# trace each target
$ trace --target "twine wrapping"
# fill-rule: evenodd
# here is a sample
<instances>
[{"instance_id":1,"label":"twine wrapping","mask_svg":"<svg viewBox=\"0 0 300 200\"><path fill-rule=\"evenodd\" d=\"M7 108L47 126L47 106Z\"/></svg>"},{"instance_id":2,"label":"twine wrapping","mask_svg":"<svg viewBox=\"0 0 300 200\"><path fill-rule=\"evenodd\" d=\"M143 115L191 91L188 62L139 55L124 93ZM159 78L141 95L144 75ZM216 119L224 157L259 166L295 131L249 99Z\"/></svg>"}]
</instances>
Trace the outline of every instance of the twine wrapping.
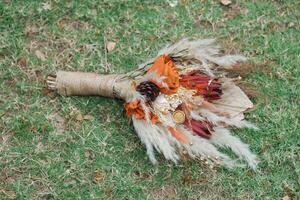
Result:
<instances>
[{"instance_id":1,"label":"twine wrapping","mask_svg":"<svg viewBox=\"0 0 300 200\"><path fill-rule=\"evenodd\" d=\"M67 96L101 96L115 98L120 98L125 100L131 96L132 90L131 85L131 80L126 79L121 81L117 80L123 75L99 75L95 73L74 72L58 71L56 75L56 84L57 92L62 95Z\"/></svg>"}]
</instances>

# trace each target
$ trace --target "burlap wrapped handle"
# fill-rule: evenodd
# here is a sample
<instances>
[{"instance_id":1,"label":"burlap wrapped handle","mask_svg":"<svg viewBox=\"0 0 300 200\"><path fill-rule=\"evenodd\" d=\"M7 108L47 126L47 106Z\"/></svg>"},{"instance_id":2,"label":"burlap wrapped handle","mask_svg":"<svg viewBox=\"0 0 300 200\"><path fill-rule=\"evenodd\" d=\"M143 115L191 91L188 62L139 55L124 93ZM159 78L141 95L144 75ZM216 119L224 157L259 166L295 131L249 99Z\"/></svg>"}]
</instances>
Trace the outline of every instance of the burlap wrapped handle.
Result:
<instances>
[{"instance_id":1,"label":"burlap wrapped handle","mask_svg":"<svg viewBox=\"0 0 300 200\"><path fill-rule=\"evenodd\" d=\"M49 75L47 78L47 83L49 88L56 91L60 94L64 96L103 96L113 98L128 99L132 96L133 88L132 80L127 79L123 80L118 79L124 75L114 75L116 74L108 75L100 75L95 73L73 72L62 71L58 71L55 75Z\"/></svg>"}]
</instances>

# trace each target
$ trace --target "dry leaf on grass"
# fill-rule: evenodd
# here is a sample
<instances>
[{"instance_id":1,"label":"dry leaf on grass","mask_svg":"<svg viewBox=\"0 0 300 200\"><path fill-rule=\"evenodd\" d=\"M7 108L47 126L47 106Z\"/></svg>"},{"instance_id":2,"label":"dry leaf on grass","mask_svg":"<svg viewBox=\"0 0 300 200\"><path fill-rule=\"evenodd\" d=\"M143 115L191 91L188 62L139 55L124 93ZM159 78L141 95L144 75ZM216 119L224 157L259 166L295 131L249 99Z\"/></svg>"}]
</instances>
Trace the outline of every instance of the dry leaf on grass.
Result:
<instances>
[{"instance_id":1,"label":"dry leaf on grass","mask_svg":"<svg viewBox=\"0 0 300 200\"><path fill-rule=\"evenodd\" d=\"M23 67L21 68L26 68L27 66L27 62L26 58L22 57L20 58L19 58L17 62L19 66Z\"/></svg>"},{"instance_id":2,"label":"dry leaf on grass","mask_svg":"<svg viewBox=\"0 0 300 200\"><path fill-rule=\"evenodd\" d=\"M51 90L47 88L43 88L42 90L42 94L49 97L49 98L53 99L57 96L56 95L55 91Z\"/></svg>"},{"instance_id":3,"label":"dry leaf on grass","mask_svg":"<svg viewBox=\"0 0 300 200\"><path fill-rule=\"evenodd\" d=\"M114 47L115 49L116 43L114 42L107 42L106 46L107 52L109 52L113 51Z\"/></svg>"},{"instance_id":4,"label":"dry leaf on grass","mask_svg":"<svg viewBox=\"0 0 300 200\"><path fill-rule=\"evenodd\" d=\"M101 172L97 170L94 172L94 182L97 183L98 183L103 180L103 176Z\"/></svg>"},{"instance_id":5,"label":"dry leaf on grass","mask_svg":"<svg viewBox=\"0 0 300 200\"><path fill-rule=\"evenodd\" d=\"M220 0L220 2L222 5L227 6L231 4L233 2L230 0Z\"/></svg>"},{"instance_id":6,"label":"dry leaf on grass","mask_svg":"<svg viewBox=\"0 0 300 200\"><path fill-rule=\"evenodd\" d=\"M35 53L36 57L41 60L44 61L46 60L46 57L44 53L39 50L36 50Z\"/></svg>"}]
</instances>

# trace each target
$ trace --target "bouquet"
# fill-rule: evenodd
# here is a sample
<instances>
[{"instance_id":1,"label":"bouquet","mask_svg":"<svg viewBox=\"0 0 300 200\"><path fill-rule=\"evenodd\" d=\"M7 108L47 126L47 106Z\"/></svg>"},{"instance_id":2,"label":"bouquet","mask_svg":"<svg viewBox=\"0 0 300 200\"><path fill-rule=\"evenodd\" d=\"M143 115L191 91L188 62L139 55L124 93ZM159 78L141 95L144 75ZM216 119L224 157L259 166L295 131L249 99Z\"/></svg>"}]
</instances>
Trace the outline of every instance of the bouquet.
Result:
<instances>
[{"instance_id":1,"label":"bouquet","mask_svg":"<svg viewBox=\"0 0 300 200\"><path fill-rule=\"evenodd\" d=\"M141 141L145 145L149 159L154 164L158 163L154 152L161 153L167 159L176 163L182 158L188 156L208 163L212 166L219 164L231 168L238 166L244 166L240 161L245 160L251 168L255 169L257 165L256 156L249 150L248 146L230 132L231 128L247 128L258 129L254 125L244 119L244 112L254 107L252 103L242 89L235 84L235 78L232 78L231 73L235 66L241 66L247 59L242 55L221 55L214 39L195 40L183 39L178 42L161 49L156 57L139 66L136 70L123 74L100 75L92 73L58 71L55 75L48 75L47 81L48 87L65 96L77 96L96 95L121 99L125 101L124 105L126 116L132 119L133 126ZM240 159L233 159L218 150L220 148L230 148Z\"/></svg>"}]
</instances>

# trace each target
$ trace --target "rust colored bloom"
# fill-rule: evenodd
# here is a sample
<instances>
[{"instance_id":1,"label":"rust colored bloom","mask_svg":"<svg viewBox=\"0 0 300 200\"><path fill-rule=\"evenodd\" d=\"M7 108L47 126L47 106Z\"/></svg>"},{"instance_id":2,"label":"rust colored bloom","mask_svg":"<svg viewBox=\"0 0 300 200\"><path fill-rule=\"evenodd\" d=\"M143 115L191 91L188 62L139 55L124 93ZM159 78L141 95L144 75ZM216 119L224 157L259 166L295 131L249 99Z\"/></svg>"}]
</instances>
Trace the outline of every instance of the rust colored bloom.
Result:
<instances>
[{"instance_id":1,"label":"rust colored bloom","mask_svg":"<svg viewBox=\"0 0 300 200\"><path fill-rule=\"evenodd\" d=\"M157 73L155 74L159 77L164 77L166 78L162 81L166 84L167 84L168 88L163 87L162 83L158 83L156 80L152 80L160 89L161 92L165 94L172 94L176 93L179 86L179 74L177 70L175 65L169 56L165 55L162 55L156 60L152 66L148 71L147 74L152 73Z\"/></svg>"},{"instance_id":2,"label":"rust colored bloom","mask_svg":"<svg viewBox=\"0 0 300 200\"><path fill-rule=\"evenodd\" d=\"M202 74L197 71L194 71L187 74L181 76L180 83L180 85L188 89L196 90L197 93L194 95L200 95L204 96L204 98L211 101L214 100L220 99L220 98L222 94L221 84L219 83L218 79L210 77L206 75Z\"/></svg>"},{"instance_id":3,"label":"rust colored bloom","mask_svg":"<svg viewBox=\"0 0 300 200\"><path fill-rule=\"evenodd\" d=\"M193 120L189 121L186 121L185 126L191 130L192 130L194 134L207 139L211 139L210 138L212 134L211 132L212 128L212 124L210 122L204 121L200 121Z\"/></svg>"},{"instance_id":4,"label":"rust colored bloom","mask_svg":"<svg viewBox=\"0 0 300 200\"><path fill-rule=\"evenodd\" d=\"M137 119L145 119L145 113L140 104L140 101L136 100L138 101L129 102L131 103L126 103L124 107L125 107L126 115L127 117L131 117L133 116ZM157 116L155 114L151 113L150 114L150 119L153 124L155 124L159 122L159 120Z\"/></svg>"}]
</instances>

